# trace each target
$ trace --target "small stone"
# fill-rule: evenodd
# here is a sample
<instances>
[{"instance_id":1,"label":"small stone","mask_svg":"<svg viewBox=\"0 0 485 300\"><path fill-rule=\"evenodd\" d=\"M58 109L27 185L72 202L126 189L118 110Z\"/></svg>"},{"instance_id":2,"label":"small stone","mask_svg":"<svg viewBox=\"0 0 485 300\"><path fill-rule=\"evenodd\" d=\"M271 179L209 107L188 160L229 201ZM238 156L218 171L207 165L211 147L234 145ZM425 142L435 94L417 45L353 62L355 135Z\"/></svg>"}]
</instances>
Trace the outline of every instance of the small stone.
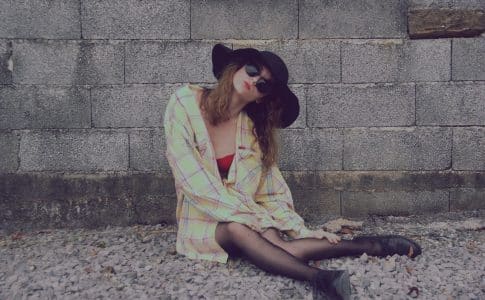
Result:
<instances>
[{"instance_id":1,"label":"small stone","mask_svg":"<svg viewBox=\"0 0 485 300\"><path fill-rule=\"evenodd\" d=\"M142 243L148 243L152 241L152 236L150 235L148 236L147 236L142 239Z\"/></svg>"},{"instance_id":2,"label":"small stone","mask_svg":"<svg viewBox=\"0 0 485 300\"><path fill-rule=\"evenodd\" d=\"M388 260L384 261L383 270L388 272L392 272L396 270L396 264L395 257L393 256Z\"/></svg>"},{"instance_id":3,"label":"small stone","mask_svg":"<svg viewBox=\"0 0 485 300\"><path fill-rule=\"evenodd\" d=\"M114 271L114 267L110 266L108 266L104 267L101 271L101 273L107 273L116 274L115 269Z\"/></svg>"},{"instance_id":4,"label":"small stone","mask_svg":"<svg viewBox=\"0 0 485 300\"><path fill-rule=\"evenodd\" d=\"M96 243L96 246L100 248L106 248L106 243L104 241L100 241Z\"/></svg>"},{"instance_id":5,"label":"small stone","mask_svg":"<svg viewBox=\"0 0 485 300\"><path fill-rule=\"evenodd\" d=\"M365 289L369 287L371 283L370 280L370 278L368 277L364 277L362 280L362 287Z\"/></svg>"}]
</instances>

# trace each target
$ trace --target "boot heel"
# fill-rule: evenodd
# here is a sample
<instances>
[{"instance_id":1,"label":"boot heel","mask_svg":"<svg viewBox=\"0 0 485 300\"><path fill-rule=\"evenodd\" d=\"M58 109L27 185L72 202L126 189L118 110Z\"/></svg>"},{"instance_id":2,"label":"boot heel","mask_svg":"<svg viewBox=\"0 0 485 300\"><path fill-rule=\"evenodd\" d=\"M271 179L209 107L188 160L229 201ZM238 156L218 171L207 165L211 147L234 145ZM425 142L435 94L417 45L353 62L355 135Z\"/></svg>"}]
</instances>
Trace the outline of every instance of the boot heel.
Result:
<instances>
[{"instance_id":1,"label":"boot heel","mask_svg":"<svg viewBox=\"0 0 485 300\"><path fill-rule=\"evenodd\" d=\"M336 299L349 300L351 293L351 288L349 276L348 272L345 270L320 270L317 274L312 282L313 290L313 300L322 299Z\"/></svg>"}]
</instances>

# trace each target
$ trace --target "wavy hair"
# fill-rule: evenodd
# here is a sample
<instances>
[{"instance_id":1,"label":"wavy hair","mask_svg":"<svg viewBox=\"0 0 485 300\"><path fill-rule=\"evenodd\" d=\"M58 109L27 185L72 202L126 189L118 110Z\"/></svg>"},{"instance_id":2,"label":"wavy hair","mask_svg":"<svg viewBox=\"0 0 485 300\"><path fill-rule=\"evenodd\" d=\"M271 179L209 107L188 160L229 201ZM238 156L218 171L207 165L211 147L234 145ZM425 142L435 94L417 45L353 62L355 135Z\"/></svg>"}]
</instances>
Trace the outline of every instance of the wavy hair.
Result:
<instances>
[{"instance_id":1,"label":"wavy hair","mask_svg":"<svg viewBox=\"0 0 485 300\"><path fill-rule=\"evenodd\" d=\"M282 105L280 99L273 94L265 95L260 99L260 103L253 102L246 105L243 109L254 123L253 134L257 140L262 153L262 158L263 170L266 171L276 162L278 154L278 146L276 137L282 110ZM229 119L229 103L234 92L233 81L234 74L242 67L244 66L244 62L235 62L227 65L223 71L217 85L213 88L208 88L204 87L200 108L204 111L209 122L214 126ZM259 63L260 67L263 64Z\"/></svg>"}]
</instances>

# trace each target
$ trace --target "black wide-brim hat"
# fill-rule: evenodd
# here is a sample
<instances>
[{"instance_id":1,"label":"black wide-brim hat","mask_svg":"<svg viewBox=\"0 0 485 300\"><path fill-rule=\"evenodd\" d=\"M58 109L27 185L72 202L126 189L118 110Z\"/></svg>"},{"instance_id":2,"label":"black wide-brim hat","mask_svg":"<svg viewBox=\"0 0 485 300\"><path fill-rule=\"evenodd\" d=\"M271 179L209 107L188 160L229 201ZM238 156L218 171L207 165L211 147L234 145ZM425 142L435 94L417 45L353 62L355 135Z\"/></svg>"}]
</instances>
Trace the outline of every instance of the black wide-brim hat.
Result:
<instances>
[{"instance_id":1,"label":"black wide-brim hat","mask_svg":"<svg viewBox=\"0 0 485 300\"><path fill-rule=\"evenodd\" d=\"M276 85L274 93L277 96L281 99L283 106L280 128L285 128L289 126L297 119L300 110L299 101L295 94L288 88L288 70L283 60L278 56L272 52L268 51L262 51L252 48L244 48L233 50L221 44L216 44L212 50L213 75L218 79L220 78L225 67L231 62L242 63L256 60L266 66L272 74L273 80Z\"/></svg>"}]
</instances>

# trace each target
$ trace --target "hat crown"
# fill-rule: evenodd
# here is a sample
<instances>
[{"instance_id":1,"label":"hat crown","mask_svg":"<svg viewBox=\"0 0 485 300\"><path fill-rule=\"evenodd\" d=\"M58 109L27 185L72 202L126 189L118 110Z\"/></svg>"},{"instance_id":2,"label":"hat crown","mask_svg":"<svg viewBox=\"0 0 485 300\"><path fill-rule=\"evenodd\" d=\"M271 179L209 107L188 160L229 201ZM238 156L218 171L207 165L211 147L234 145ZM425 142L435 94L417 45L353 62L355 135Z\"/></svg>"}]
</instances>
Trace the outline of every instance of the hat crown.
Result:
<instances>
[{"instance_id":1,"label":"hat crown","mask_svg":"<svg viewBox=\"0 0 485 300\"><path fill-rule=\"evenodd\" d=\"M266 51L261 51L260 53L263 58L265 62L268 66L272 74L272 75L279 83L286 84L288 83L289 73L287 68L283 60L278 56L272 52Z\"/></svg>"}]
</instances>

